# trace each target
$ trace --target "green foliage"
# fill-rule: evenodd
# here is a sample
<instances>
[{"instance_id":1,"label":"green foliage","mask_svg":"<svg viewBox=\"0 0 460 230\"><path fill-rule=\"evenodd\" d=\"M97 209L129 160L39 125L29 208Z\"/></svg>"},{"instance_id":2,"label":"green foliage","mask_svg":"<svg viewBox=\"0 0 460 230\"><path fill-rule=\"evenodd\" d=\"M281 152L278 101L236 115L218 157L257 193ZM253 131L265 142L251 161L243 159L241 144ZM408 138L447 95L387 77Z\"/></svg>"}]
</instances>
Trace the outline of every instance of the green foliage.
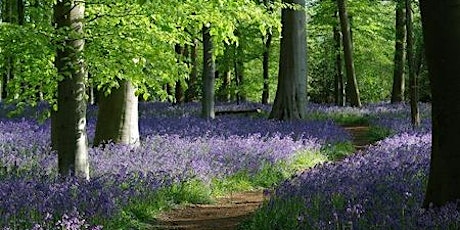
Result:
<instances>
[{"instance_id":1,"label":"green foliage","mask_svg":"<svg viewBox=\"0 0 460 230\"><path fill-rule=\"evenodd\" d=\"M387 2L354 0L348 2L349 12L351 24L353 41L355 68L362 101L367 102L381 101L390 98L393 70L394 36L394 2ZM309 72L309 89L308 91L312 101L319 102L332 102L334 97L334 77L336 73L335 60L337 52L335 48L335 42L333 38L333 27L337 25L338 19L334 17L337 5L334 1L320 1L309 8L309 14L311 18L308 28Z\"/></svg>"},{"instance_id":2,"label":"green foliage","mask_svg":"<svg viewBox=\"0 0 460 230\"><path fill-rule=\"evenodd\" d=\"M393 132L388 128L376 126L371 126L368 133L369 140L372 142L376 142L384 139L389 136L393 134Z\"/></svg>"},{"instance_id":3,"label":"green foliage","mask_svg":"<svg viewBox=\"0 0 460 230\"><path fill-rule=\"evenodd\" d=\"M363 115L361 112L357 111L337 111L329 113L315 112L309 112L307 115L307 119L310 120L331 120L337 123L338 124L345 126L356 125L368 125L370 117L368 116Z\"/></svg>"},{"instance_id":4,"label":"green foliage","mask_svg":"<svg viewBox=\"0 0 460 230\"><path fill-rule=\"evenodd\" d=\"M342 143L337 143L333 145L328 145L326 146L321 150L323 154L325 154L329 160L334 161L336 161L344 158L355 152L355 148L351 142L344 142Z\"/></svg>"},{"instance_id":5,"label":"green foliage","mask_svg":"<svg viewBox=\"0 0 460 230\"><path fill-rule=\"evenodd\" d=\"M290 229L294 230L299 228L298 221L297 217L301 215L306 209L305 202L302 198L298 197L292 197L288 199L279 199L275 197L269 203L265 203L250 219L244 222L240 225L238 229L245 230L267 230Z\"/></svg>"},{"instance_id":6,"label":"green foliage","mask_svg":"<svg viewBox=\"0 0 460 230\"><path fill-rule=\"evenodd\" d=\"M280 162L273 164L266 163L256 174L250 174L245 171L239 172L230 177L221 179L215 179L212 184L212 194L217 195L227 194L230 192L244 191L265 188L271 188L298 172L312 167L316 165L327 161L328 157L322 152L301 151L294 157L287 162Z\"/></svg>"}]
</instances>

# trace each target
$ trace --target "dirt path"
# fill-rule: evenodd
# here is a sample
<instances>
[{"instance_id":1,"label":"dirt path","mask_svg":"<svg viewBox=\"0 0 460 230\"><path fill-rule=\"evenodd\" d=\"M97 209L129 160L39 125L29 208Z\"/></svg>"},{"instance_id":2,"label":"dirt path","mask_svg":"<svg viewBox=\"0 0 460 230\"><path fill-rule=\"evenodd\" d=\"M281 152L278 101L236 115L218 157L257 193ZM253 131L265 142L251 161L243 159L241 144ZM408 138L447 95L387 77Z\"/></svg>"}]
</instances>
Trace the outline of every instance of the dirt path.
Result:
<instances>
[{"instance_id":1,"label":"dirt path","mask_svg":"<svg viewBox=\"0 0 460 230\"><path fill-rule=\"evenodd\" d=\"M150 224L147 229L172 230L233 230L237 228L237 225L245 219L259 207L267 197L264 196L262 191L248 191L217 198L216 203L212 204L191 204L164 213L158 216L154 224ZM366 137L369 129L367 126L350 126L344 128L351 133L353 142L357 150L361 150L370 143Z\"/></svg>"}]
</instances>

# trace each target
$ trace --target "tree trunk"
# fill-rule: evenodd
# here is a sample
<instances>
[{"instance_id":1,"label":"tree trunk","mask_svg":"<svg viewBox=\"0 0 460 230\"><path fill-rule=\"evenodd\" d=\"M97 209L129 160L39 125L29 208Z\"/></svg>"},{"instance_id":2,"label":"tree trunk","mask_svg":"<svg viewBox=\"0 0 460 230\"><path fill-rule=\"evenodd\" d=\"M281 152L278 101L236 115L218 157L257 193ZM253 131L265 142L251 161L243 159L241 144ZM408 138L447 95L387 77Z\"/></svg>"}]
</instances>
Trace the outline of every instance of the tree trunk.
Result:
<instances>
[{"instance_id":1,"label":"tree trunk","mask_svg":"<svg viewBox=\"0 0 460 230\"><path fill-rule=\"evenodd\" d=\"M237 89L237 93L236 95L238 105L242 102L246 101L246 96L243 88L244 80L244 63L243 61L244 53L242 49L242 45L240 42L240 44L236 46L236 51L234 57L234 70Z\"/></svg>"},{"instance_id":2,"label":"tree trunk","mask_svg":"<svg viewBox=\"0 0 460 230\"><path fill-rule=\"evenodd\" d=\"M341 46L341 42L342 36L340 30L337 25L333 27L335 46L336 60L335 65L336 69L335 82L335 101L337 106L345 106L346 99L345 96L345 89L343 73L342 67Z\"/></svg>"},{"instance_id":3,"label":"tree trunk","mask_svg":"<svg viewBox=\"0 0 460 230\"><path fill-rule=\"evenodd\" d=\"M219 101L226 102L230 102L231 97L230 93L231 75L231 71L228 69L226 69L223 73L221 77L222 77L222 83L220 88L219 97ZM216 70L216 75L217 75L217 71ZM218 76L216 76L217 79Z\"/></svg>"},{"instance_id":4,"label":"tree trunk","mask_svg":"<svg viewBox=\"0 0 460 230\"><path fill-rule=\"evenodd\" d=\"M24 0L16 0L17 6L17 21L18 25L24 25L25 17L25 7Z\"/></svg>"},{"instance_id":5,"label":"tree trunk","mask_svg":"<svg viewBox=\"0 0 460 230\"><path fill-rule=\"evenodd\" d=\"M269 117L273 119L286 120L295 120L305 118L306 102L307 97L306 94L307 73L306 58L306 27L305 0L290 0L285 3L292 3L300 6L302 9L282 8L282 17L281 21L282 25L280 55L279 69L277 90L273 107Z\"/></svg>"},{"instance_id":6,"label":"tree trunk","mask_svg":"<svg viewBox=\"0 0 460 230\"><path fill-rule=\"evenodd\" d=\"M119 88L112 88L110 95L102 95L99 101L98 120L97 118L96 131L94 141L95 146L112 141L115 143L137 146L140 144L139 139L138 110L138 99L135 93L136 89L129 80L119 80Z\"/></svg>"},{"instance_id":7,"label":"tree trunk","mask_svg":"<svg viewBox=\"0 0 460 230\"><path fill-rule=\"evenodd\" d=\"M203 34L203 64L204 62L203 71L203 85L202 108L202 112L201 114L203 118L208 119L215 119L215 107L214 109L215 99L214 97L215 91L214 87L215 83L215 64L213 56L213 47L212 38L210 34L210 26L203 26L202 32Z\"/></svg>"},{"instance_id":8,"label":"tree trunk","mask_svg":"<svg viewBox=\"0 0 460 230\"><path fill-rule=\"evenodd\" d=\"M272 37L272 33L268 30L267 29L267 34L264 40L263 64L263 83L262 104L268 104L269 96L269 68L270 56L270 52Z\"/></svg>"},{"instance_id":9,"label":"tree trunk","mask_svg":"<svg viewBox=\"0 0 460 230\"><path fill-rule=\"evenodd\" d=\"M183 85L182 84L181 79L177 80L176 79L174 94L175 101L174 99L174 104L183 104L185 100L184 93ZM186 61L188 53L187 46L182 46L176 43L175 47L175 51L177 55L177 62L179 66L183 61L187 65ZM181 74L179 71L178 73L179 77Z\"/></svg>"},{"instance_id":10,"label":"tree trunk","mask_svg":"<svg viewBox=\"0 0 460 230\"><path fill-rule=\"evenodd\" d=\"M350 25L347 11L346 0L337 0L339 14L341 27L343 44L345 64L347 79L347 86L348 90L347 94L349 99L352 106L357 107L361 107L361 103L359 95L359 91L356 76L354 65L353 54L353 47L351 38Z\"/></svg>"},{"instance_id":11,"label":"tree trunk","mask_svg":"<svg viewBox=\"0 0 460 230\"><path fill-rule=\"evenodd\" d=\"M396 7L396 38L395 45L394 66L393 85L392 92L391 103L399 103L404 101L405 77L404 78L405 64L405 60L406 52L405 54L406 28L406 20L405 5L405 1L401 0L398 0Z\"/></svg>"},{"instance_id":12,"label":"tree trunk","mask_svg":"<svg viewBox=\"0 0 460 230\"><path fill-rule=\"evenodd\" d=\"M197 42L195 38L193 43L195 43L189 48L191 49L189 54L190 56L190 60L189 67L191 67L191 70L189 78L187 82L188 87L185 93L186 95L185 101L187 102L191 102L195 100L196 97L197 99L197 91L196 87L198 76L198 72L197 51L196 44Z\"/></svg>"},{"instance_id":13,"label":"tree trunk","mask_svg":"<svg viewBox=\"0 0 460 230\"><path fill-rule=\"evenodd\" d=\"M460 152L458 149L458 142L460 139L460 90L460 54L460 8L455 6L459 5L457 1L420 0L420 4L427 64L430 78L432 94L432 148L430 170L427 189L423 206L427 208L431 206L440 206L450 201L454 202L460 198L460 171L458 168L460 164Z\"/></svg>"},{"instance_id":14,"label":"tree trunk","mask_svg":"<svg viewBox=\"0 0 460 230\"><path fill-rule=\"evenodd\" d=\"M24 16L24 11L23 4L22 0L5 0L2 4L2 21L8 23L15 24L19 22L19 14L21 10L22 16L22 20ZM6 55L5 59L4 68L2 76L2 86L3 84L2 91L2 98L8 98L8 88L7 86L9 81L13 78L14 74L14 67L13 62L14 54L10 54L12 53ZM22 5L22 9L18 8ZM23 24L23 19L22 22Z\"/></svg>"},{"instance_id":15,"label":"tree trunk","mask_svg":"<svg viewBox=\"0 0 460 230\"><path fill-rule=\"evenodd\" d=\"M412 2L411 0L406 0L406 18L407 40L407 54L409 74L410 90L410 96L411 118L411 122L413 127L418 127L420 124L420 118L418 104L418 91L416 70L414 43L413 23Z\"/></svg>"},{"instance_id":16,"label":"tree trunk","mask_svg":"<svg viewBox=\"0 0 460 230\"><path fill-rule=\"evenodd\" d=\"M68 0L58 1L54 6L54 16L57 30L65 28L69 28L68 37L62 40L57 52L56 61L56 67L62 79L58 84L58 110L55 117L57 119L53 124L57 125L56 134L58 138L57 145L59 173L64 176L71 174L83 178L89 179L88 146L86 128L86 104L85 95L86 73L82 53L85 41L83 37L84 8L84 2L76 2Z\"/></svg>"}]
</instances>

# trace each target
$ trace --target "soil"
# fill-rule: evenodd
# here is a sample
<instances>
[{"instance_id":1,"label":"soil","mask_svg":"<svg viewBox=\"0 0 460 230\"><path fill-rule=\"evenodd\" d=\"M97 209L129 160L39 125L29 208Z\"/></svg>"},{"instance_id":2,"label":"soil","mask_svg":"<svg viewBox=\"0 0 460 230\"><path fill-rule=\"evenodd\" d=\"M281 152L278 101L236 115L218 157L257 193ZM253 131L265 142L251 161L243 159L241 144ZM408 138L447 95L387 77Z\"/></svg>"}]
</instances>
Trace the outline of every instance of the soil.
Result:
<instances>
[{"instance_id":1,"label":"soil","mask_svg":"<svg viewBox=\"0 0 460 230\"><path fill-rule=\"evenodd\" d=\"M224 197L217 197L215 203L211 204L189 204L161 214L155 218L154 223L148 225L147 229L172 230L232 230L237 229L238 224L250 216L268 197L263 195L263 191L247 191L231 194ZM367 126L350 126L345 128L352 136L352 140L357 150L361 150L371 143L366 137L369 129Z\"/></svg>"}]
</instances>

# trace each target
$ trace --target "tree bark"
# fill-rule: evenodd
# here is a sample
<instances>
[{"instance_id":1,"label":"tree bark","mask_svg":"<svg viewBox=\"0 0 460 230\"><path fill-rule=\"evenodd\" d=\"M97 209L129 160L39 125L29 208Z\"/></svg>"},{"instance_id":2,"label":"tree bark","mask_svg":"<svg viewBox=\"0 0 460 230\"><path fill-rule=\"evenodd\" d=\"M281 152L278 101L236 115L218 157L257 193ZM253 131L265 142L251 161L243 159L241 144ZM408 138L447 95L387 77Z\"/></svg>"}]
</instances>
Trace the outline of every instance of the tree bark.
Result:
<instances>
[{"instance_id":1,"label":"tree bark","mask_svg":"<svg viewBox=\"0 0 460 230\"><path fill-rule=\"evenodd\" d=\"M236 83L237 91L236 95L237 103L238 104L239 104L246 101L246 96L243 88L244 80L244 64L243 60L244 54L241 43L235 47L234 64L234 70ZM237 32L234 33L238 34Z\"/></svg>"},{"instance_id":2,"label":"tree bark","mask_svg":"<svg viewBox=\"0 0 460 230\"><path fill-rule=\"evenodd\" d=\"M354 64L353 55L353 47L351 37L350 26L346 4L346 0L337 0L340 21L341 27L343 44L345 65L347 78L347 86L348 90L347 94L349 99L352 106L357 107L361 107L361 103L359 93Z\"/></svg>"},{"instance_id":3,"label":"tree bark","mask_svg":"<svg viewBox=\"0 0 460 230\"><path fill-rule=\"evenodd\" d=\"M394 68L393 83L392 92L391 103L399 103L404 101L405 79L405 59L406 54L405 50L406 32L406 22L405 1L401 0L398 0L395 11L396 11L396 22L395 26L396 30L395 51L394 60Z\"/></svg>"},{"instance_id":4,"label":"tree bark","mask_svg":"<svg viewBox=\"0 0 460 230\"><path fill-rule=\"evenodd\" d=\"M299 9L286 8L282 9L282 17L281 21L282 25L280 55L278 82L275 100L269 118L281 120L296 120L305 118L306 102L307 97L306 94L307 73L306 58L307 54L306 43L306 27L305 0L289 0L285 3L295 4L301 8Z\"/></svg>"},{"instance_id":5,"label":"tree bark","mask_svg":"<svg viewBox=\"0 0 460 230\"><path fill-rule=\"evenodd\" d=\"M194 101L197 96L197 90L196 88L198 76L198 71L197 52L196 43L197 43L196 39L194 39L193 44L190 48L190 54L189 52L190 57L190 61L189 66L191 69L190 75L188 80L187 81L188 88L186 90L185 95L186 93L185 100L186 102L190 102Z\"/></svg>"},{"instance_id":6,"label":"tree bark","mask_svg":"<svg viewBox=\"0 0 460 230\"><path fill-rule=\"evenodd\" d=\"M335 42L335 47L336 59L335 64L336 70L335 81L334 86L335 84L335 101L337 106L345 106L346 99L345 96L345 89L343 73L342 67L341 46L341 42L342 36L339 28L337 27L340 25L337 25L333 27L334 38Z\"/></svg>"},{"instance_id":7,"label":"tree bark","mask_svg":"<svg viewBox=\"0 0 460 230\"><path fill-rule=\"evenodd\" d=\"M450 201L454 202L460 198L460 171L458 168L460 164L460 152L458 149L458 142L460 139L460 90L460 54L460 8L458 7L459 1L420 0L420 5L424 38L424 42L426 49L426 57L432 92L432 148L430 170L427 189L423 205L426 209L431 206L440 206Z\"/></svg>"},{"instance_id":8,"label":"tree bark","mask_svg":"<svg viewBox=\"0 0 460 230\"><path fill-rule=\"evenodd\" d=\"M210 26L203 26L202 32L203 34L203 57L204 61L203 72L203 87L202 108L202 112L201 114L203 118L208 119L215 119L215 100L214 95L215 97L215 91L214 87L215 83L215 64L213 56L213 45L212 38L210 34Z\"/></svg>"},{"instance_id":9,"label":"tree bark","mask_svg":"<svg viewBox=\"0 0 460 230\"><path fill-rule=\"evenodd\" d=\"M270 79L269 70L270 56L270 52L272 37L272 33L268 30L267 29L267 34L264 40L263 64L263 83L262 104L268 104L269 96L269 77Z\"/></svg>"},{"instance_id":10,"label":"tree bark","mask_svg":"<svg viewBox=\"0 0 460 230\"><path fill-rule=\"evenodd\" d=\"M228 69L226 69L223 73L221 77L222 77L222 82L219 95L219 100L225 102L230 102L231 100L230 90L231 78L231 71Z\"/></svg>"},{"instance_id":11,"label":"tree bark","mask_svg":"<svg viewBox=\"0 0 460 230\"><path fill-rule=\"evenodd\" d=\"M99 102L99 106L94 143L95 146L112 141L115 143L136 146L140 145L139 138L138 111L138 99L135 93L136 89L129 80L119 80L119 88L112 88L110 94L101 96Z\"/></svg>"},{"instance_id":12,"label":"tree bark","mask_svg":"<svg viewBox=\"0 0 460 230\"><path fill-rule=\"evenodd\" d=\"M411 118L411 123L413 127L418 127L420 124L420 119L418 103L418 91L416 69L414 43L413 21L412 4L411 0L406 0L406 18L407 40L407 55L409 75L410 89L410 96Z\"/></svg>"},{"instance_id":13,"label":"tree bark","mask_svg":"<svg viewBox=\"0 0 460 230\"><path fill-rule=\"evenodd\" d=\"M57 120L52 124L57 125L56 132L58 138L57 145L59 173L63 176L72 175L83 178L89 179L88 146L86 128L86 110L85 87L87 77L82 54L85 42L83 37L84 15L85 6L83 1L77 2L67 0L59 1L54 5L54 14L56 29L59 30L66 28L70 30L68 36L61 41L57 49L56 61L55 65L62 80L58 82L58 110L55 117Z\"/></svg>"}]
</instances>

